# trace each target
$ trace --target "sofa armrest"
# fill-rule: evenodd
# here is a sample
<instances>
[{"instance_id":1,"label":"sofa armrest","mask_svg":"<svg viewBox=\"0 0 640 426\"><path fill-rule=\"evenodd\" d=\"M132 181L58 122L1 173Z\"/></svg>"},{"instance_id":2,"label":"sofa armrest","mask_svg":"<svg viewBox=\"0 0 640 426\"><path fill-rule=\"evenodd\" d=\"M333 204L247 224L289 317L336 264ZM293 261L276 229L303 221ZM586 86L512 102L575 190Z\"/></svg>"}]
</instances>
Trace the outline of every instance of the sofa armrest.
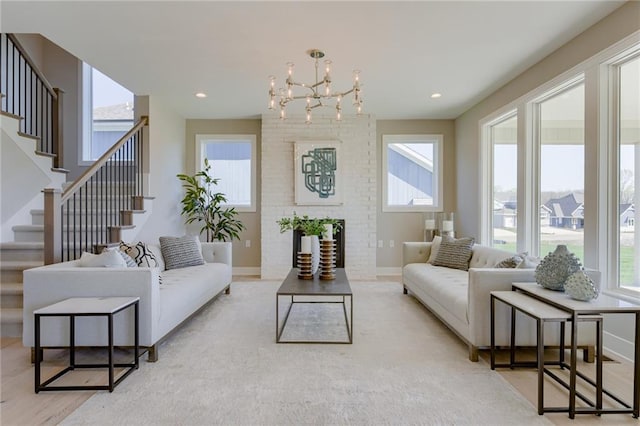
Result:
<instances>
[{"instance_id":1,"label":"sofa armrest","mask_svg":"<svg viewBox=\"0 0 640 426\"><path fill-rule=\"evenodd\" d=\"M140 345L153 345L159 317L159 269L142 267L128 268L76 267L77 262L65 262L26 270L23 275L23 344L28 347L34 347L34 311L45 306L73 297L139 296ZM43 323L41 333L43 346L68 346L68 321L52 318ZM79 322L77 329L77 345L88 345L104 344L100 331L93 328L98 322L91 318L87 318ZM128 318L116 319L116 334L124 339L130 337L132 328Z\"/></svg>"},{"instance_id":2,"label":"sofa armrest","mask_svg":"<svg viewBox=\"0 0 640 426\"><path fill-rule=\"evenodd\" d=\"M232 266L232 242L201 242L202 252L205 262L212 263L223 263Z\"/></svg>"},{"instance_id":3,"label":"sofa armrest","mask_svg":"<svg viewBox=\"0 0 640 426\"><path fill-rule=\"evenodd\" d=\"M493 291L511 291L513 282L535 282L535 269L499 268L469 268L469 274L468 297L468 317L470 328L469 338L472 343L477 346L486 346L490 344L490 293Z\"/></svg>"},{"instance_id":4,"label":"sofa armrest","mask_svg":"<svg viewBox=\"0 0 640 426\"><path fill-rule=\"evenodd\" d=\"M431 250L432 242L403 242L402 261L402 266L413 263L426 263L429 257Z\"/></svg>"}]
</instances>

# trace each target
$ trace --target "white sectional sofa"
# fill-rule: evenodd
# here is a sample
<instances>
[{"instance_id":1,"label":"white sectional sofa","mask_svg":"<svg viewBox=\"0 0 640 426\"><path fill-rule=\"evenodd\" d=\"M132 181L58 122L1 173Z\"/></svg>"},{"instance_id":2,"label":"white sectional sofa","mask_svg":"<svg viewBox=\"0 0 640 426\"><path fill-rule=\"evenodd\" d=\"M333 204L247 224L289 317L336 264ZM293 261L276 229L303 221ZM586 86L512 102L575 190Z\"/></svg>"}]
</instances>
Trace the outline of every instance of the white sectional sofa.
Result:
<instances>
[{"instance_id":1,"label":"white sectional sofa","mask_svg":"<svg viewBox=\"0 0 640 426\"><path fill-rule=\"evenodd\" d=\"M34 310L71 297L132 296L140 297L139 309L140 345L148 349L148 361L156 361L158 357L157 345L173 330L224 291L229 294L232 277L232 251L230 242L201 243L203 257L205 264L161 271L159 267L122 267L116 268L94 267L80 267L79 260L64 262L24 271L23 343L27 347L34 348ZM76 319L76 346L105 346L107 342L107 327L104 318L89 318ZM43 347L63 347L69 345L69 335L68 318L45 318L41 326L41 343ZM114 337L116 346L133 346L133 310L127 310L115 316ZM160 248L149 243L155 253L160 253Z\"/></svg>"},{"instance_id":2,"label":"white sectional sofa","mask_svg":"<svg viewBox=\"0 0 640 426\"><path fill-rule=\"evenodd\" d=\"M468 271L427 264L431 251L432 243L426 242L404 242L403 247L403 259L402 280L405 294L409 292L459 336L469 347L469 360L478 361L478 349L490 347L490 292L498 290L511 290L511 282L535 282L534 269L500 268L493 267L499 262L516 254L486 246L474 245ZM501 304L496 304L496 345L501 346L509 346L510 310ZM536 346L535 324L531 319L519 313L516 332L516 341L518 346ZM593 347L595 343L595 332L591 329L593 324L579 323L578 344L585 349L585 360L593 361ZM556 327L545 329L545 345L558 346L558 328L556 324L547 324ZM590 272L592 279L599 281L599 273ZM569 330L565 336L570 336Z\"/></svg>"}]
</instances>

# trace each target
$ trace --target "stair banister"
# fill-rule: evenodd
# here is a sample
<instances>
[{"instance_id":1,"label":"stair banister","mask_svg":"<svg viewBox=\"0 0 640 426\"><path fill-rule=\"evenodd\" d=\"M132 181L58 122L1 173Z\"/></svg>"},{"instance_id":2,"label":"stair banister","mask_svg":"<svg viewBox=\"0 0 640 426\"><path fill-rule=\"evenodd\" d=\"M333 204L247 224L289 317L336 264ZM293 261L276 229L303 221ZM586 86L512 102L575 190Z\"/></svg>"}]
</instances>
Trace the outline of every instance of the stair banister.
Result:
<instances>
[{"instance_id":1,"label":"stair banister","mask_svg":"<svg viewBox=\"0 0 640 426\"><path fill-rule=\"evenodd\" d=\"M111 243L112 228L117 225L111 216L112 210L141 210L131 199L135 197L140 198L144 195L142 172L144 154L143 149L143 129L148 123L148 117L143 116L132 128L87 169L84 173L62 192L50 189L44 189L45 201L44 223L45 227L45 251L44 256L45 264L57 263L61 261L74 259L83 251L93 251L94 246ZM112 180L119 184L119 189L105 193L102 188L98 191L90 184L101 184L105 187ZM126 182L134 182L136 195L124 189ZM97 197L107 195L103 201L97 201ZM78 211L82 212L76 221ZM66 205L66 217L63 213ZM83 192L86 199L83 202ZM79 228L80 234L75 234Z\"/></svg>"},{"instance_id":2,"label":"stair banister","mask_svg":"<svg viewBox=\"0 0 640 426\"><path fill-rule=\"evenodd\" d=\"M134 125L134 127L130 130L110 148L83 173L79 178L74 180L73 184L66 188L62 194L61 199L61 203L67 200L95 174L97 170L107 163L110 159L122 146L126 142L142 128L147 125L148 119L145 115Z\"/></svg>"},{"instance_id":3,"label":"stair banister","mask_svg":"<svg viewBox=\"0 0 640 426\"><path fill-rule=\"evenodd\" d=\"M53 87L40 70L14 34L1 34L0 50L2 53L4 66L0 73L3 77L0 81L1 91L3 95L3 111L10 113L24 119L21 123L21 131L32 136L40 137L39 150L47 154L54 154L53 161L54 168L61 168L63 161L63 138L62 101L64 91Z\"/></svg>"}]
</instances>

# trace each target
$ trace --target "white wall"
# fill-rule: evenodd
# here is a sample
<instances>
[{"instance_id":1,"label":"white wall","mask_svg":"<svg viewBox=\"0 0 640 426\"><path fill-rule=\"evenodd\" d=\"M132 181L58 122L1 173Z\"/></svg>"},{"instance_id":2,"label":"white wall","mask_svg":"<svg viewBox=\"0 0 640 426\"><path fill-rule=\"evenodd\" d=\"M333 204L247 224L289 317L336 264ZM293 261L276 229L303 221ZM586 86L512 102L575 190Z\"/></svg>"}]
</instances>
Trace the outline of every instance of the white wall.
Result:
<instances>
[{"instance_id":1,"label":"white wall","mask_svg":"<svg viewBox=\"0 0 640 426\"><path fill-rule=\"evenodd\" d=\"M149 152L150 169L148 188L144 194L154 197L152 214L137 235L137 239L148 242L157 242L159 236L180 236L185 234L185 228L181 213L180 201L183 195L181 186L176 174L185 172L185 158L186 154L185 135L185 119L176 113L164 102L150 95L141 100L136 98L136 116L148 114L150 122L148 129L146 141Z\"/></svg>"},{"instance_id":2,"label":"white wall","mask_svg":"<svg viewBox=\"0 0 640 426\"><path fill-rule=\"evenodd\" d=\"M376 276L376 204L377 197L376 170L376 122L372 116L345 116L340 123L332 117L322 117L314 115L314 122L309 125L305 124L304 116L293 116L284 121L270 115L262 115L262 182L261 187L262 203L261 226L261 274L264 279L283 279L291 268L292 250L292 232L280 233L276 221L285 215L291 215L294 210L300 215L307 214L312 217L329 217L345 219L345 268L350 279L370 279ZM310 140L338 140L342 142L341 153L345 167L344 174L344 204L340 206L295 206L294 201L294 141L306 141Z\"/></svg>"}]
</instances>

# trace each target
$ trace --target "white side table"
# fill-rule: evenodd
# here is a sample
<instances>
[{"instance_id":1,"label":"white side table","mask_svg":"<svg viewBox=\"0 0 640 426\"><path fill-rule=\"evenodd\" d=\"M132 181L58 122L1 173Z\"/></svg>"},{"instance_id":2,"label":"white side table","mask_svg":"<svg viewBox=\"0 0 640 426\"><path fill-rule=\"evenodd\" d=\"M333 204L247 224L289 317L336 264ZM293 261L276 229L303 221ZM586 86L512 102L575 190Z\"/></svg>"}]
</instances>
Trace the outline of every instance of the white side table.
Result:
<instances>
[{"instance_id":1,"label":"white side table","mask_svg":"<svg viewBox=\"0 0 640 426\"><path fill-rule=\"evenodd\" d=\"M42 391L89 390L108 390L112 392L115 387L139 366L139 297L85 297L81 298L70 298L34 311L35 335L35 393ZM64 369L41 384L41 368L43 349L40 344L40 323L42 317L69 317L70 336L69 349L69 365ZM108 324L108 364L76 364L75 359L75 318L82 316L106 317ZM132 363L114 363L114 342L113 331L114 315L132 306L135 314L134 327L134 358ZM48 386L53 382L71 370L83 368L108 368L109 380L108 385L64 386ZM114 381L114 367L127 368L124 374Z\"/></svg>"}]
</instances>

